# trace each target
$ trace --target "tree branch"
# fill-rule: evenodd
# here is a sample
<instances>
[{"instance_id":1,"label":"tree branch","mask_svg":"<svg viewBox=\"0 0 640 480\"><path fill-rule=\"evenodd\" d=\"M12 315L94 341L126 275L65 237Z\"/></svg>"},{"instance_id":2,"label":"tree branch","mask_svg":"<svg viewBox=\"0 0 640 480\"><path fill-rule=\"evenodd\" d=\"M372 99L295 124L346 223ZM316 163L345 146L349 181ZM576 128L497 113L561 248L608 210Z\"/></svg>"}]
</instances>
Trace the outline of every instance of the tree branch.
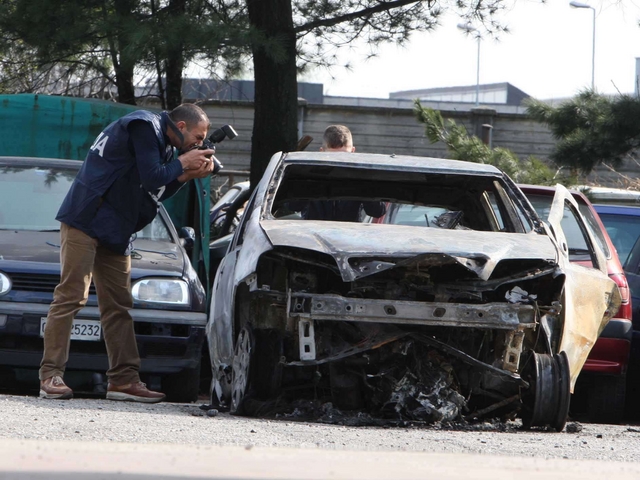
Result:
<instances>
[{"instance_id":1,"label":"tree branch","mask_svg":"<svg viewBox=\"0 0 640 480\"><path fill-rule=\"evenodd\" d=\"M419 3L426 0L396 0L386 3L381 3L373 7L363 9L363 10L342 15L336 17L317 20L294 28L294 33L307 32L319 27L326 27L349 21L356 18L365 17L373 14L387 11L396 8L416 3ZM429 6L432 0L428 0Z\"/></svg>"}]
</instances>

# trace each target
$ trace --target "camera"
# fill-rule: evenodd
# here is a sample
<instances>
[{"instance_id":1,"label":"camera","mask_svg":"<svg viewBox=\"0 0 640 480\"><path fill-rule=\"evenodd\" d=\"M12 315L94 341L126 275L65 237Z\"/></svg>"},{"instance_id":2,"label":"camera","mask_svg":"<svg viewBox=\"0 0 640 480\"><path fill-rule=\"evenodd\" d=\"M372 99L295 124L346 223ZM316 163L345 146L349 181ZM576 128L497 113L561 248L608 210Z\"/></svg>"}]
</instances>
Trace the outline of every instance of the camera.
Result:
<instances>
[{"instance_id":1,"label":"camera","mask_svg":"<svg viewBox=\"0 0 640 480\"><path fill-rule=\"evenodd\" d=\"M196 148L201 150L216 149L215 144L220 142L227 138L232 139L237 137L237 133L231 125L224 125L213 132L209 137L210 138L204 140L202 145ZM206 156L214 162L214 166L213 175L223 168L221 162L212 154Z\"/></svg>"}]
</instances>

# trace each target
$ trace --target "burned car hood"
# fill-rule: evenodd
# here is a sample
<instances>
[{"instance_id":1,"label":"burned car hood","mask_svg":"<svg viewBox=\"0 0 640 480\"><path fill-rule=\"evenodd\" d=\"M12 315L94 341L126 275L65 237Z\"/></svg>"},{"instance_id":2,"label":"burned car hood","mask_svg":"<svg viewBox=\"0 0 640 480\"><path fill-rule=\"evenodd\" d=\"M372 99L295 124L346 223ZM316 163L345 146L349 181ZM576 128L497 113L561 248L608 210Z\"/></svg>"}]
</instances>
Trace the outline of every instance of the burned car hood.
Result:
<instances>
[{"instance_id":1,"label":"burned car hood","mask_svg":"<svg viewBox=\"0 0 640 480\"><path fill-rule=\"evenodd\" d=\"M429 263L439 262L444 263L456 262L476 273L480 279L487 280L498 263L503 260L539 260L556 263L557 259L557 249L548 236L532 233L525 234L444 229L395 225L301 220L262 220L261 225L273 246L295 247L324 253L334 257L344 281L351 281L398 266L410 266L412 262L417 264L428 258ZM386 263L385 258L403 259ZM368 262L353 259L373 259Z\"/></svg>"},{"instance_id":2,"label":"burned car hood","mask_svg":"<svg viewBox=\"0 0 640 480\"><path fill-rule=\"evenodd\" d=\"M33 231L7 230L9 231L0 231L0 260L13 265L24 262L38 265L51 273L59 274L60 252L60 233L56 231L45 232ZM184 258L179 246L171 242L144 240L135 240L135 252L132 256L132 279L153 275L181 276L184 269Z\"/></svg>"}]
</instances>

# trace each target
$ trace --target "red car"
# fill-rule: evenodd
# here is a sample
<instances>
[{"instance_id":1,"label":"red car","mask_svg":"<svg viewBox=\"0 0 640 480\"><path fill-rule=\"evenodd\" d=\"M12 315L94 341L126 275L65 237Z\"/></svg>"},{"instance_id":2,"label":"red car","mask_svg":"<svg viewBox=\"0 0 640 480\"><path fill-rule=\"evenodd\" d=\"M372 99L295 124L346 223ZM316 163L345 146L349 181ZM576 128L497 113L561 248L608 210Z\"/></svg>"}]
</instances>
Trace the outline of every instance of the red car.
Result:
<instances>
[{"instance_id":1,"label":"red car","mask_svg":"<svg viewBox=\"0 0 640 480\"><path fill-rule=\"evenodd\" d=\"M617 283L622 297L622 303L616 315L608 323L595 344L583 368L576 387L576 400L586 402L587 411L591 421L605 423L619 423L623 418L626 389L626 377L632 334L632 309L628 284L616 250L604 226L594 208L587 198L580 192L572 191L573 196L580 207L580 212L587 222L606 257L609 277ZM590 264L590 259L582 254L585 239L568 209L561 224L567 238L571 262ZM542 219L547 217L546 213L551 206L556 188L530 185L518 185Z\"/></svg>"}]
</instances>

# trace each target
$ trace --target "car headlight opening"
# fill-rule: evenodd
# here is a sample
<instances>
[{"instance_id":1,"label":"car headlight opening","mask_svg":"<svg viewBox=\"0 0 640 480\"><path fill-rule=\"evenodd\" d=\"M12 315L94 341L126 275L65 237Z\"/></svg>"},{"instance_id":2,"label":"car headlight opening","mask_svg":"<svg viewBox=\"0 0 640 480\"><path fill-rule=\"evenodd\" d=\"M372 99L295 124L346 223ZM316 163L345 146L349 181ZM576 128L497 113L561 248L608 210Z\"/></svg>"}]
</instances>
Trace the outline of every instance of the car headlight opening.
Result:
<instances>
[{"instance_id":1,"label":"car headlight opening","mask_svg":"<svg viewBox=\"0 0 640 480\"><path fill-rule=\"evenodd\" d=\"M140 280L134 283L132 287L132 295L135 301L173 305L190 305L190 298L188 285L184 280L178 279L149 278Z\"/></svg>"},{"instance_id":2,"label":"car headlight opening","mask_svg":"<svg viewBox=\"0 0 640 480\"><path fill-rule=\"evenodd\" d=\"M0 273L0 296L5 294L9 292L10 291L12 287L12 283L10 277L5 274L1 272Z\"/></svg>"}]
</instances>

